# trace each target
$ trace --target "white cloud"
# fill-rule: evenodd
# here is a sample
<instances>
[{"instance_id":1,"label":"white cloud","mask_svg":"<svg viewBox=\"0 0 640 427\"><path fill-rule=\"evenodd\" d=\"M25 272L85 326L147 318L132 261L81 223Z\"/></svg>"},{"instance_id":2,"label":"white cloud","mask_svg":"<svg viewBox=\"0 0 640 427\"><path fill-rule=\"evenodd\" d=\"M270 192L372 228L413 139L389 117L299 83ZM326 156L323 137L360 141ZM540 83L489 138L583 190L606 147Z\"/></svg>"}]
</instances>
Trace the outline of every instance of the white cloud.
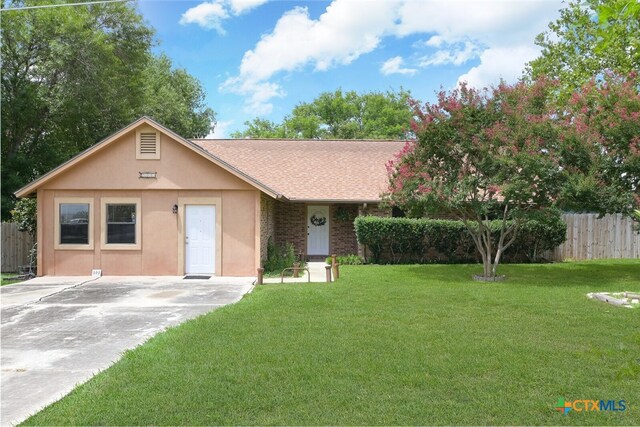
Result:
<instances>
[{"instance_id":1,"label":"white cloud","mask_svg":"<svg viewBox=\"0 0 640 427\"><path fill-rule=\"evenodd\" d=\"M480 64L459 77L458 82L467 82L469 86L480 88L495 85L502 79L508 82L512 82L522 75L524 64L537 57L540 52L536 46L520 45L519 46L490 48L484 51L480 57Z\"/></svg>"},{"instance_id":2,"label":"white cloud","mask_svg":"<svg viewBox=\"0 0 640 427\"><path fill-rule=\"evenodd\" d=\"M384 62L380 70L383 75L399 74L408 75L413 75L418 70L410 68L402 68L403 60L401 56L396 56Z\"/></svg>"},{"instance_id":3,"label":"white cloud","mask_svg":"<svg viewBox=\"0 0 640 427\"><path fill-rule=\"evenodd\" d=\"M196 24L205 29L213 29L223 36L226 32L222 26L222 21L231 17L231 15L239 15L265 3L267 0L213 0L209 2L204 2L187 10L181 17L179 23L183 25L192 24Z\"/></svg>"},{"instance_id":4,"label":"white cloud","mask_svg":"<svg viewBox=\"0 0 640 427\"><path fill-rule=\"evenodd\" d=\"M183 14L179 22L183 25L192 24L196 24L206 29L214 29L221 34L225 34L225 32L221 25L221 21L229 17L228 13L222 2L218 1L213 2L205 2L189 9Z\"/></svg>"},{"instance_id":5,"label":"white cloud","mask_svg":"<svg viewBox=\"0 0 640 427\"><path fill-rule=\"evenodd\" d=\"M259 6L267 2L269 0L229 0L230 7L235 15L239 15L250 10Z\"/></svg>"},{"instance_id":6,"label":"white cloud","mask_svg":"<svg viewBox=\"0 0 640 427\"><path fill-rule=\"evenodd\" d=\"M347 0L334 0L316 21L310 18L307 8L297 7L285 13L277 22L272 32L263 36L253 49L245 52L240 67L239 75L231 78L221 85L223 89L251 96L247 103L248 108L255 110L270 111L269 96L282 96L282 91L277 85L269 84L267 88L264 83L277 73L295 71L309 65L318 71L324 71L337 65L345 65L376 48L385 34L390 34L394 27L394 20L389 18L398 4L394 1L377 2L375 7L362 8L363 2ZM253 88L259 93L252 93Z\"/></svg>"},{"instance_id":7,"label":"white cloud","mask_svg":"<svg viewBox=\"0 0 640 427\"><path fill-rule=\"evenodd\" d=\"M403 37L408 35L423 34L429 38L424 42L414 44L414 48L436 50L422 55L417 64L422 67L450 64L460 66L477 57L481 63L464 74L469 83L483 82L499 75L509 80L523 69L525 61L530 59L535 35L546 29L546 24L557 16L557 11L561 6L561 0L382 0L374 2L351 0L333 0L320 17L312 20L306 7L295 7L281 16L271 32L263 35L254 48L245 52L237 75L226 80L219 88L246 96L246 110L263 112L271 111L270 99L285 94L277 80L284 74L311 68L316 71L324 71L333 67L345 65L378 48L386 37ZM415 66L402 67L404 60L400 57L393 57L384 63L380 71L384 74L398 73L408 75L416 72ZM503 54L508 56L497 65L488 62ZM234 0L248 4L258 4L261 0Z\"/></svg>"},{"instance_id":8,"label":"white cloud","mask_svg":"<svg viewBox=\"0 0 640 427\"><path fill-rule=\"evenodd\" d=\"M431 37L425 42L423 43L427 46L434 47L439 47L443 44L444 40L445 39L441 36L436 35Z\"/></svg>"},{"instance_id":9,"label":"white cloud","mask_svg":"<svg viewBox=\"0 0 640 427\"><path fill-rule=\"evenodd\" d=\"M247 80L243 80L238 77L228 79L218 88L223 91L227 91L241 95L246 97L244 111L252 115L262 116L270 114L273 108L272 104L267 101L273 98L286 96L279 84L268 82L262 82Z\"/></svg>"},{"instance_id":10,"label":"white cloud","mask_svg":"<svg viewBox=\"0 0 640 427\"><path fill-rule=\"evenodd\" d=\"M227 121L218 121L213 132L208 134L206 137L208 139L224 139L228 138L228 132L230 127L234 122L232 119Z\"/></svg>"},{"instance_id":11,"label":"white cloud","mask_svg":"<svg viewBox=\"0 0 640 427\"><path fill-rule=\"evenodd\" d=\"M561 0L443 0L419 1L405 0L399 8L399 22L396 28L397 34L401 36L423 33L435 33L436 37L431 39L432 43L445 41L451 43L468 37L490 45L520 42L532 43L535 35L546 28L546 24L557 9L561 7Z\"/></svg>"},{"instance_id":12,"label":"white cloud","mask_svg":"<svg viewBox=\"0 0 640 427\"><path fill-rule=\"evenodd\" d=\"M451 64L459 66L474 58L478 57L481 52L480 48L471 42L467 41L461 45L444 43L448 48L439 50L433 54L422 57L419 63L420 67L425 67ZM437 43L442 46L443 42L440 41Z\"/></svg>"}]
</instances>

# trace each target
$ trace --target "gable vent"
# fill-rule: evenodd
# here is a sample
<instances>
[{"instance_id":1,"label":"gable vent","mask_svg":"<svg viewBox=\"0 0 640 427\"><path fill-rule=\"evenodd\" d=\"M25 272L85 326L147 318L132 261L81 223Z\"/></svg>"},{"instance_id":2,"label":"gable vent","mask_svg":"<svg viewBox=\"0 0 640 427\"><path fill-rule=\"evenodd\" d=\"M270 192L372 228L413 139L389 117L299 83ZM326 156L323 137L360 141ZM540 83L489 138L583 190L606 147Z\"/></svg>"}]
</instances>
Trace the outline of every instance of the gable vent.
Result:
<instances>
[{"instance_id":1,"label":"gable vent","mask_svg":"<svg viewBox=\"0 0 640 427\"><path fill-rule=\"evenodd\" d=\"M136 158L145 160L155 160L160 159L160 132L150 127L146 127L137 131L136 144Z\"/></svg>"},{"instance_id":2,"label":"gable vent","mask_svg":"<svg viewBox=\"0 0 640 427\"><path fill-rule=\"evenodd\" d=\"M157 151L157 134L154 132L142 132L140 135L140 154L147 155L156 155Z\"/></svg>"}]
</instances>

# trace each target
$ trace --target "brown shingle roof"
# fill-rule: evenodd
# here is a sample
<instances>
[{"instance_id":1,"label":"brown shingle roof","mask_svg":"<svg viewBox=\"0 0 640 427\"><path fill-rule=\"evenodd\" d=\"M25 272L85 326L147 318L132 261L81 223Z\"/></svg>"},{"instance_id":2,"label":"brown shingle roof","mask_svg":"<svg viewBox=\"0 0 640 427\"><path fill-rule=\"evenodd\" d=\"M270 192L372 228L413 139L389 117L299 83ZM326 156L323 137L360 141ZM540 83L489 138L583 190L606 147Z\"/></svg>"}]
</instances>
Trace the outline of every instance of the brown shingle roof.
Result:
<instances>
[{"instance_id":1,"label":"brown shingle roof","mask_svg":"<svg viewBox=\"0 0 640 427\"><path fill-rule=\"evenodd\" d=\"M398 152L402 149L404 142L399 141L345 140L281 140L265 139L212 140L199 139L191 141L205 150L291 200L318 201L380 201L380 194L387 190L388 180L385 165Z\"/></svg>"}]
</instances>

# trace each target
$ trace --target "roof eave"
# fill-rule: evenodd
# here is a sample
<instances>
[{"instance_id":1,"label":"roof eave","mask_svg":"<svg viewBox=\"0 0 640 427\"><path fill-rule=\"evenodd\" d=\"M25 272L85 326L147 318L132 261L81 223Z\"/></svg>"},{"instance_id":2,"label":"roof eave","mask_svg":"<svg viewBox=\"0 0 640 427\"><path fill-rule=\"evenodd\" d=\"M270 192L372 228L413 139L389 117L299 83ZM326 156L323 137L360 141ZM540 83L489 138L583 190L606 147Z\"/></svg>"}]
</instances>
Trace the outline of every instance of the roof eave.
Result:
<instances>
[{"instance_id":1,"label":"roof eave","mask_svg":"<svg viewBox=\"0 0 640 427\"><path fill-rule=\"evenodd\" d=\"M377 204L381 203L383 201L380 199L320 199L298 198L289 198L289 202L302 203L316 203L329 204L327 203L336 204L362 204L366 203Z\"/></svg>"}]
</instances>

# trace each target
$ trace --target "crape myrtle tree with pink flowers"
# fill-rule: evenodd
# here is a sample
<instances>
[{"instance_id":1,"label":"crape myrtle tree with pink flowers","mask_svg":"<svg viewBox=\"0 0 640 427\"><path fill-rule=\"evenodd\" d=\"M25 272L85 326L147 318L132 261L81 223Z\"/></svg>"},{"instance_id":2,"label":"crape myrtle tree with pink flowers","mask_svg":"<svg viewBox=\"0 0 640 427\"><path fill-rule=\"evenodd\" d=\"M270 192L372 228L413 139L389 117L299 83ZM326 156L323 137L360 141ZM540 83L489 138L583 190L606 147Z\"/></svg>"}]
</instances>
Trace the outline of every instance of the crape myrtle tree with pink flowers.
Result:
<instances>
[{"instance_id":1,"label":"crape myrtle tree with pink flowers","mask_svg":"<svg viewBox=\"0 0 640 427\"><path fill-rule=\"evenodd\" d=\"M483 280L495 280L497 267L504 252L511 246L523 224L529 218L547 215L556 207L585 205L602 213L618 211L630 212L638 203L638 113L640 106L637 81L608 76L603 81L586 84L569 103L559 108L553 100L557 84L543 78L531 84L500 85L491 89L477 90L462 84L452 92L439 92L437 104L414 105L415 117L412 127L417 139L408 142L400 153L387 166L390 178L389 190L386 199L393 205L403 208L410 216L443 215L456 217L464 223L483 260Z\"/></svg>"},{"instance_id":2,"label":"crape myrtle tree with pink flowers","mask_svg":"<svg viewBox=\"0 0 640 427\"><path fill-rule=\"evenodd\" d=\"M561 205L565 210L598 212L602 214L618 212L626 214L633 214L633 210L640 206L640 80L635 72L623 77L607 73L600 81L592 80L573 93L558 118L562 131L560 135L563 163L568 170L567 180L559 199Z\"/></svg>"}]
</instances>

